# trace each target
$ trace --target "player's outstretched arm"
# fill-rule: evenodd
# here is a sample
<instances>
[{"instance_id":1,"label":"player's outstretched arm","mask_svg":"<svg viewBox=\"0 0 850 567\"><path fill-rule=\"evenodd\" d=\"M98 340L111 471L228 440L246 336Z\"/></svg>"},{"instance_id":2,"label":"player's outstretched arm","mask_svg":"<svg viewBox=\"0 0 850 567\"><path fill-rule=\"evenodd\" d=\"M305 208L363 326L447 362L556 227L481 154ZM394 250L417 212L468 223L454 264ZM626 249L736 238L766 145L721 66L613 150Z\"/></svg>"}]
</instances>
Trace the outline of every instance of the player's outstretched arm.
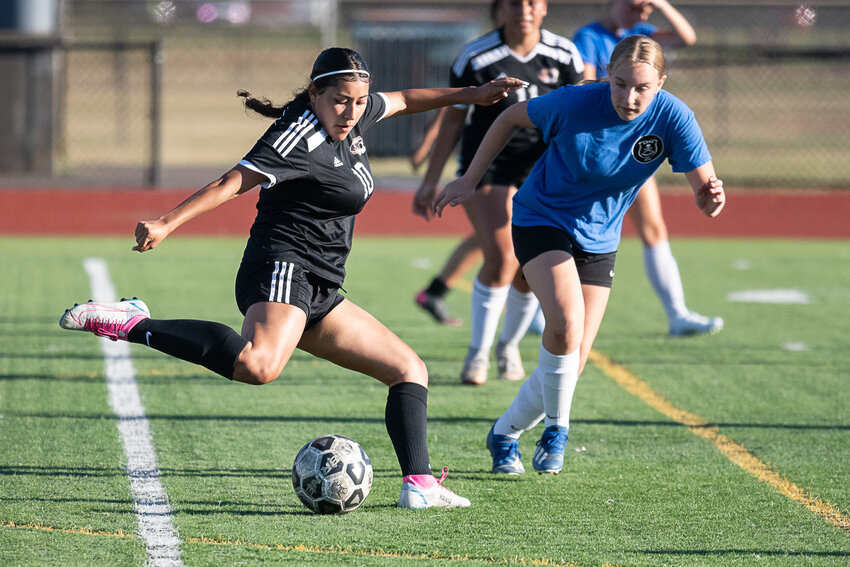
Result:
<instances>
[{"instance_id":1,"label":"player's outstretched arm","mask_svg":"<svg viewBox=\"0 0 850 567\"><path fill-rule=\"evenodd\" d=\"M217 207L227 201L249 190L263 181L266 177L239 164L218 179L207 185L185 200L172 210L155 220L141 221L137 224L135 231L136 245L131 250L143 252L153 249L178 227L187 221Z\"/></svg>"},{"instance_id":2,"label":"player's outstretched arm","mask_svg":"<svg viewBox=\"0 0 850 567\"><path fill-rule=\"evenodd\" d=\"M476 87L409 89L384 93L389 101L389 110L386 116L403 115L417 113L446 106L475 104L485 106L491 105L507 97L509 93L527 85L519 79L508 77L502 77Z\"/></svg>"},{"instance_id":3,"label":"player's outstretched arm","mask_svg":"<svg viewBox=\"0 0 850 567\"><path fill-rule=\"evenodd\" d=\"M726 200L726 196L722 180L717 178L711 160L705 164L685 174L694 192L696 205L707 217L714 217L718 216L725 205Z\"/></svg>"},{"instance_id":4,"label":"player's outstretched arm","mask_svg":"<svg viewBox=\"0 0 850 567\"><path fill-rule=\"evenodd\" d=\"M433 213L440 217L445 206L457 206L471 196L487 169L495 158L501 151L516 131L521 128L530 128L535 127L527 113L527 102L521 102L512 105L498 116L486 133L473 158L465 174L458 179L448 184L435 198L433 204Z\"/></svg>"}]
</instances>

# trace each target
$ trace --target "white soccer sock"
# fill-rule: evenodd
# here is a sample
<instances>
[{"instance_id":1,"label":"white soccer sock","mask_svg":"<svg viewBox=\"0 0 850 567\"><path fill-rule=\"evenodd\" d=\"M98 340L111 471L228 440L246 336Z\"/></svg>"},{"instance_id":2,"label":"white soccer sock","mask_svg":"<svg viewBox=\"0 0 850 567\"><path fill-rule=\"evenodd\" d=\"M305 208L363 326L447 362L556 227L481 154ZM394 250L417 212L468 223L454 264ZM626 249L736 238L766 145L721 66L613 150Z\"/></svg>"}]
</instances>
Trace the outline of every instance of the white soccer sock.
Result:
<instances>
[{"instance_id":1,"label":"white soccer sock","mask_svg":"<svg viewBox=\"0 0 850 567\"><path fill-rule=\"evenodd\" d=\"M544 420L546 428L555 425L569 428L569 419L572 399L577 384L580 358L580 353L579 349L565 355L555 355L549 352L541 344L538 370L542 370L543 380L542 400L545 416Z\"/></svg>"},{"instance_id":2,"label":"white soccer sock","mask_svg":"<svg viewBox=\"0 0 850 567\"><path fill-rule=\"evenodd\" d=\"M688 312L685 302L683 287L676 260L672 254L668 240L651 247L644 247L644 263L648 279L662 303L669 319L686 316Z\"/></svg>"},{"instance_id":3,"label":"white soccer sock","mask_svg":"<svg viewBox=\"0 0 850 567\"><path fill-rule=\"evenodd\" d=\"M532 428L543 419L542 382L542 373L538 367L522 385L518 393L509 407L496 422L493 429L494 434L511 436L516 439L525 431Z\"/></svg>"},{"instance_id":4,"label":"white soccer sock","mask_svg":"<svg viewBox=\"0 0 850 567\"><path fill-rule=\"evenodd\" d=\"M499 287L487 287L476 278L474 282L472 296L472 314L470 348L470 352L489 353L494 341L501 313L505 305L510 287L510 285Z\"/></svg>"},{"instance_id":5,"label":"white soccer sock","mask_svg":"<svg viewBox=\"0 0 850 567\"><path fill-rule=\"evenodd\" d=\"M524 293L511 286L507 295L505 319L503 325L502 331L499 338L499 343L515 346L525 334L536 314L539 303L533 292Z\"/></svg>"}]
</instances>

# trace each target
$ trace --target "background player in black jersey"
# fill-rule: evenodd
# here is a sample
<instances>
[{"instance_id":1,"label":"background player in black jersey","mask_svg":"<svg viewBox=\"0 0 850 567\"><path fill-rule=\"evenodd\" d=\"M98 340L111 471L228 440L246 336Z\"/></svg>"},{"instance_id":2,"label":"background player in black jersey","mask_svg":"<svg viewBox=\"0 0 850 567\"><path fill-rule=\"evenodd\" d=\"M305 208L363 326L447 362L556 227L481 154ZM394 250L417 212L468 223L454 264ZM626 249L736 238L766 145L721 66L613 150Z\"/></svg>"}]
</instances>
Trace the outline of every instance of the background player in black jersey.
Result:
<instances>
[{"instance_id":1,"label":"background player in black jersey","mask_svg":"<svg viewBox=\"0 0 850 567\"><path fill-rule=\"evenodd\" d=\"M414 198L414 212L428 219L442 170L457 141L461 140L458 175L464 174L485 132L498 115L512 104L541 95L565 84L578 83L582 77L583 65L578 51L570 41L541 28L548 6L546 0L501 0L495 5L497 17L503 23L502 27L466 44L451 68L451 86L479 85L500 76L518 77L529 84L513 93L504 101L489 107L458 106L446 109L426 174ZM479 386L487 381L490 354L503 308L507 307L503 329L495 349L500 377L515 380L525 377L517 345L537 310L537 300L519 274L510 234L510 199L545 148L536 129L528 129L516 134L496 159L482 180L476 195L463 204L484 254L484 262L475 280L472 296L472 316L470 345L461 374L461 382Z\"/></svg>"},{"instance_id":2,"label":"background player in black jersey","mask_svg":"<svg viewBox=\"0 0 850 567\"><path fill-rule=\"evenodd\" d=\"M419 112L454 104L493 104L524 83L506 77L478 87L409 90L369 94L370 75L363 57L350 49L332 48L323 51L314 62L309 85L282 108L242 93L249 108L277 119L246 156L233 168L157 219L137 223L135 251L151 251L183 223L260 185L257 212L236 281L237 304L245 316L241 335L223 324L208 321L151 319L147 305L137 299L108 304L90 302L68 309L60 320L61 327L141 344L203 366L230 379L251 384L267 384L278 377L296 348L378 379L389 387L385 420L404 477L398 506L412 508L469 506L469 502L446 488L431 474L426 437L427 368L411 348L363 309L340 295L356 215L370 198L374 186L362 134L373 124L389 116Z\"/></svg>"}]
</instances>

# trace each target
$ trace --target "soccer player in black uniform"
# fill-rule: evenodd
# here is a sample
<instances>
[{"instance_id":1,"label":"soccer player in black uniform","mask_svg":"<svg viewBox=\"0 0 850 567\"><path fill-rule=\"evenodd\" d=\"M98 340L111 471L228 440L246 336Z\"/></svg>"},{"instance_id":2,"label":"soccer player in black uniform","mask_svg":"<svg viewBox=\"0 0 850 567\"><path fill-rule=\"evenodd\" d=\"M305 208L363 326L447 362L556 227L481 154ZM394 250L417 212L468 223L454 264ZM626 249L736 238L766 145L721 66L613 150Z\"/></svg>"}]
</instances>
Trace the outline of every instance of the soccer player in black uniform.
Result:
<instances>
[{"instance_id":1,"label":"soccer player in black uniform","mask_svg":"<svg viewBox=\"0 0 850 567\"><path fill-rule=\"evenodd\" d=\"M257 213L236 279L236 302L245 317L241 335L223 324L208 321L152 319L145 302L135 299L108 304L89 302L69 308L60 320L61 327L141 344L203 366L229 379L257 385L268 383L279 376L295 348L378 379L389 387L385 420L404 477L398 506L409 508L469 506L469 501L448 490L431 473L426 437L427 368L412 349L380 322L340 294L356 216L375 189L363 136L368 127L389 116L419 112L454 104L492 104L523 84L517 79L503 78L475 88L421 89L369 94L369 69L360 55L350 49L329 48L315 60L309 85L282 108L241 92L248 108L277 119L238 165L157 219L137 223L135 251L149 251L185 222L260 185Z\"/></svg>"},{"instance_id":2,"label":"soccer player in black uniform","mask_svg":"<svg viewBox=\"0 0 850 567\"><path fill-rule=\"evenodd\" d=\"M425 176L414 198L414 212L428 219L442 169L457 142L461 138L458 175L464 174L487 130L497 116L512 104L534 98L566 84L573 84L582 80L583 64L579 52L571 41L541 28L548 7L546 0L498 0L494 12L502 27L468 43L452 65L451 86L481 85L500 76L518 77L529 84L515 91L509 97L490 107L461 105L447 109ZM514 255L510 232L511 198L544 150L544 145L536 129L526 129L515 135L495 160L482 180L475 196L462 203L484 253L484 261L473 286L471 340L460 379L464 384L481 385L487 381L490 350L493 344L502 310L507 305L504 327L496 347L499 377L516 381L524 377L518 343L536 313L538 302L519 273L519 265ZM444 291L436 280L425 292L425 296L437 297Z\"/></svg>"}]
</instances>

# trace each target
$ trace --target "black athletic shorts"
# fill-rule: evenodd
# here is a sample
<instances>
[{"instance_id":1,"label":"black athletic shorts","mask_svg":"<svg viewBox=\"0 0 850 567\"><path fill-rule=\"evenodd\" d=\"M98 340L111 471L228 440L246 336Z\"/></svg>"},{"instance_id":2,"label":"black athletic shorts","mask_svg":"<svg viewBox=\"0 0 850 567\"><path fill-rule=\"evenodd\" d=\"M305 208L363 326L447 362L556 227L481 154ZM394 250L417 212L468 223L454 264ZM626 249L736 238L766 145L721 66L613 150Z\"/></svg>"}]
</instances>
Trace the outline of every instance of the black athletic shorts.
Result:
<instances>
[{"instance_id":1,"label":"black athletic shorts","mask_svg":"<svg viewBox=\"0 0 850 567\"><path fill-rule=\"evenodd\" d=\"M523 227L512 224L512 237L515 254L521 266L544 252L555 250L561 250L570 254L575 260L578 273L581 283L587 285L593 285L611 288L613 279L616 252L598 254L587 252L579 248L569 234L562 230L551 226L541 226Z\"/></svg>"},{"instance_id":2,"label":"black athletic shorts","mask_svg":"<svg viewBox=\"0 0 850 567\"><path fill-rule=\"evenodd\" d=\"M273 302L289 304L297 307L304 311L307 316L306 328L308 329L317 323L344 300L337 285L302 269L300 265L281 261L243 262L240 266L236 279L236 300L239 309L244 316L251 305L261 302Z\"/></svg>"}]
</instances>

